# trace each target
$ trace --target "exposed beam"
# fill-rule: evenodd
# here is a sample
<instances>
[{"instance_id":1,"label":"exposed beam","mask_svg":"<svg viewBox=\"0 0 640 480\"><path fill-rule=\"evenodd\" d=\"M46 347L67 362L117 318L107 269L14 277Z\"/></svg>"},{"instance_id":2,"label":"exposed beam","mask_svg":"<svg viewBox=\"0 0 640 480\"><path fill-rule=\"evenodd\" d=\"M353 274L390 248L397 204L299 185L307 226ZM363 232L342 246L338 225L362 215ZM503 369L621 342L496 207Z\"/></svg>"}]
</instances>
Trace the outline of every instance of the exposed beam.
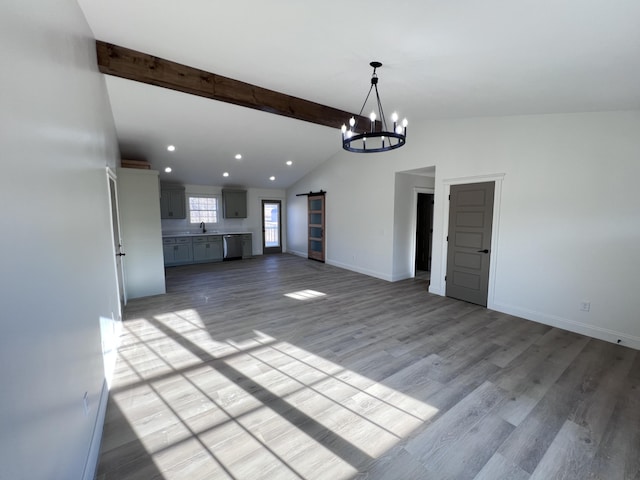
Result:
<instances>
[{"instance_id":1,"label":"exposed beam","mask_svg":"<svg viewBox=\"0 0 640 480\"><path fill-rule=\"evenodd\" d=\"M99 70L103 73L161 87L280 115L338 129L352 116L358 117L356 124L370 126L370 120L341 110L250 84L123 47L96 40L96 46Z\"/></svg>"}]
</instances>

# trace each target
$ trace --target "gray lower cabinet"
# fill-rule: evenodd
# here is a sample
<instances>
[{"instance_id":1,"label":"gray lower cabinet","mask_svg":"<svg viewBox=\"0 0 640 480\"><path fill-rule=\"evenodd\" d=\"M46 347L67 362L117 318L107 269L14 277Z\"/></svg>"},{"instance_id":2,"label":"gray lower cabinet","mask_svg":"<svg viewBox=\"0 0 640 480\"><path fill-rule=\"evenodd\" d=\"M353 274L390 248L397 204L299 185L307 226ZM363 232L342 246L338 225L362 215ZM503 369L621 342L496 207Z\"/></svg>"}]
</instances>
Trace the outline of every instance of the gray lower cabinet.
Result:
<instances>
[{"instance_id":1,"label":"gray lower cabinet","mask_svg":"<svg viewBox=\"0 0 640 480\"><path fill-rule=\"evenodd\" d=\"M192 239L188 237L165 237L163 240L163 253L165 266L176 265L190 263L193 261Z\"/></svg>"},{"instance_id":2,"label":"gray lower cabinet","mask_svg":"<svg viewBox=\"0 0 640 480\"><path fill-rule=\"evenodd\" d=\"M197 236L192 238L193 244L193 261L198 263L205 262L223 261L223 249L222 236Z\"/></svg>"},{"instance_id":3,"label":"gray lower cabinet","mask_svg":"<svg viewBox=\"0 0 640 480\"><path fill-rule=\"evenodd\" d=\"M243 258L247 258L252 257L252 235L250 234L243 234L242 237L242 248L243 246L242 256Z\"/></svg>"},{"instance_id":4,"label":"gray lower cabinet","mask_svg":"<svg viewBox=\"0 0 640 480\"><path fill-rule=\"evenodd\" d=\"M187 236L163 237L163 244L164 262L165 266L172 266L197 263L216 262L223 260L223 244L221 235L205 235L201 236Z\"/></svg>"}]
</instances>

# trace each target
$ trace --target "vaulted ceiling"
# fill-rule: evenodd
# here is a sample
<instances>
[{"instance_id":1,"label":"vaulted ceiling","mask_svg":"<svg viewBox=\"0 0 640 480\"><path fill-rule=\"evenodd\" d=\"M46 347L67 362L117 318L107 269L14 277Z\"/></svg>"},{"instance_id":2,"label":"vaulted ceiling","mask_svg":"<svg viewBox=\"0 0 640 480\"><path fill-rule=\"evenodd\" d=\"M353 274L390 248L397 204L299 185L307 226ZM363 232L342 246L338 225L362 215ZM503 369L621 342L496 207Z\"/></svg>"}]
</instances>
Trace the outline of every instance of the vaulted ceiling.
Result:
<instances>
[{"instance_id":1,"label":"vaulted ceiling","mask_svg":"<svg viewBox=\"0 0 640 480\"><path fill-rule=\"evenodd\" d=\"M358 113L368 89L371 72L369 62L376 59L385 65L378 71L380 92L386 113L396 110L413 124L430 119L461 117L632 109L640 109L640 3L636 0L502 0L445 2L428 0L347 2L331 0L311 3L290 0L215 2L208 0L169 1L165 0L78 0L97 39L342 110ZM163 179L198 184L286 188L341 149L339 130L107 75L105 76L123 158L148 160ZM170 143L177 147L173 154L165 149ZM167 165L174 169L169 175L162 171Z\"/></svg>"}]
</instances>

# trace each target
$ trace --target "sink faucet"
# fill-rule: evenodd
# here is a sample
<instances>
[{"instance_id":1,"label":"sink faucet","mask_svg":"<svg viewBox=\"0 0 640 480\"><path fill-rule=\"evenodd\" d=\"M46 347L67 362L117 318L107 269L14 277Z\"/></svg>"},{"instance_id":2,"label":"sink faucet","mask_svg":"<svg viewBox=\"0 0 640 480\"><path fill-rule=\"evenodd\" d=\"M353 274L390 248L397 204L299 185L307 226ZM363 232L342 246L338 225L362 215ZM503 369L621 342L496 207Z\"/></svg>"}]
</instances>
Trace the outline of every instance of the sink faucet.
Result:
<instances>
[{"instance_id":1,"label":"sink faucet","mask_svg":"<svg viewBox=\"0 0 640 480\"><path fill-rule=\"evenodd\" d=\"M201 222L199 226L199 228L202 228L202 233L206 233L205 222Z\"/></svg>"}]
</instances>

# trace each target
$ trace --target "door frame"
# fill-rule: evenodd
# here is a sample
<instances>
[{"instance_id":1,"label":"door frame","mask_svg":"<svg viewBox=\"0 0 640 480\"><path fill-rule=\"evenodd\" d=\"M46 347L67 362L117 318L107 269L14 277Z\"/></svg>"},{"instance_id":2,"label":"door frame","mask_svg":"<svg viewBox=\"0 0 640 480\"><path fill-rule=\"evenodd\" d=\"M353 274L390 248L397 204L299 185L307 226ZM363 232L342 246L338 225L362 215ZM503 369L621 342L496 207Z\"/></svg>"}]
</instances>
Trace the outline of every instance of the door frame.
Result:
<instances>
[{"instance_id":1,"label":"door frame","mask_svg":"<svg viewBox=\"0 0 640 480\"><path fill-rule=\"evenodd\" d=\"M283 202L279 199L268 199L262 198L260 203L261 207L261 216L262 244L262 248L263 254L282 253L283 249L283 245L282 224L283 223L282 206ZM265 222L264 209L265 203L279 203L278 214L279 218L278 225L279 243L279 247L266 247L266 241Z\"/></svg>"},{"instance_id":2,"label":"door frame","mask_svg":"<svg viewBox=\"0 0 640 480\"><path fill-rule=\"evenodd\" d=\"M411 229L413 233L411 239L411 257L412 273L411 278L414 278L416 273L416 251L417 219L417 212L418 194L422 193L425 194L434 194L434 208L435 206L435 188L421 187L413 186L413 195ZM432 241L431 249L433 253L433 236ZM435 208L434 210L434 220L435 218Z\"/></svg>"},{"instance_id":3,"label":"door frame","mask_svg":"<svg viewBox=\"0 0 640 480\"><path fill-rule=\"evenodd\" d=\"M491 254L491 259L489 267L489 272L487 302L487 309L495 309L495 292L496 272L498 253L499 225L501 204L502 184L505 174L496 174L454 178L442 180L444 192L444 204L442 222L442 248L440 278L443 296L446 289L446 283L445 278L447 270L448 245L447 238L449 230L449 199L451 185L469 184L495 181L494 202L492 223Z\"/></svg>"}]
</instances>

